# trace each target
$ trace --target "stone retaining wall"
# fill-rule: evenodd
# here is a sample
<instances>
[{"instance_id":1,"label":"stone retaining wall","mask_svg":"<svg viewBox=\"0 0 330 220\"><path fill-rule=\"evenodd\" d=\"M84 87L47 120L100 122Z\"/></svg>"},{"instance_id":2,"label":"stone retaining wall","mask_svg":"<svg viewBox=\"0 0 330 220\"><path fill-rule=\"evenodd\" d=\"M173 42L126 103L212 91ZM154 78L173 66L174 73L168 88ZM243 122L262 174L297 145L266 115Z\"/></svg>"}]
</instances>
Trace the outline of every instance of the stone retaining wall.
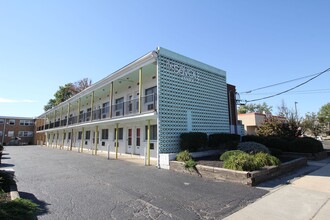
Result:
<instances>
[{"instance_id":1,"label":"stone retaining wall","mask_svg":"<svg viewBox=\"0 0 330 220\"><path fill-rule=\"evenodd\" d=\"M246 171L239 171L231 170L223 168L213 167L201 165L197 165L195 170L191 168L189 169L185 168L183 162L174 161L170 161L170 169L179 172L201 177L208 178L216 180L223 180L242 184L250 186L254 186L260 183L273 178L292 171L303 166L307 165L307 158L297 158L297 159L284 163L279 166L266 167L261 170L254 171L250 172Z\"/></svg>"}]
</instances>

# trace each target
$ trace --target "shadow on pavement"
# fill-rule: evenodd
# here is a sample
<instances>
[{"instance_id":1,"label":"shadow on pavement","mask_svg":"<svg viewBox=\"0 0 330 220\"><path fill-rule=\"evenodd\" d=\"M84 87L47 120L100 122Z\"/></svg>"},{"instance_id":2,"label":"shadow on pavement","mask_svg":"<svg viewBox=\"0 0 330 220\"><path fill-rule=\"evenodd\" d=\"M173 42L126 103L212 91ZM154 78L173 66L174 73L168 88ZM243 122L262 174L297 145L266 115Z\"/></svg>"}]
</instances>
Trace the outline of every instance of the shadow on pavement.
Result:
<instances>
[{"instance_id":1,"label":"shadow on pavement","mask_svg":"<svg viewBox=\"0 0 330 220\"><path fill-rule=\"evenodd\" d=\"M4 159L11 159L11 157L2 157L1 159L3 160Z\"/></svg>"},{"instance_id":2,"label":"shadow on pavement","mask_svg":"<svg viewBox=\"0 0 330 220\"><path fill-rule=\"evenodd\" d=\"M25 192L19 192L20 197L26 199L28 199L35 203L39 206L39 210L37 214L38 216L41 215L47 214L49 211L47 207L47 206L51 204L49 204L44 201L38 200L33 194Z\"/></svg>"},{"instance_id":3,"label":"shadow on pavement","mask_svg":"<svg viewBox=\"0 0 330 220\"><path fill-rule=\"evenodd\" d=\"M278 177L272 180L267 181L259 184L259 185L256 186L259 187L274 188L281 185L285 185L290 184L293 179L306 175L320 168L320 166L308 165L306 166L294 171Z\"/></svg>"}]
</instances>

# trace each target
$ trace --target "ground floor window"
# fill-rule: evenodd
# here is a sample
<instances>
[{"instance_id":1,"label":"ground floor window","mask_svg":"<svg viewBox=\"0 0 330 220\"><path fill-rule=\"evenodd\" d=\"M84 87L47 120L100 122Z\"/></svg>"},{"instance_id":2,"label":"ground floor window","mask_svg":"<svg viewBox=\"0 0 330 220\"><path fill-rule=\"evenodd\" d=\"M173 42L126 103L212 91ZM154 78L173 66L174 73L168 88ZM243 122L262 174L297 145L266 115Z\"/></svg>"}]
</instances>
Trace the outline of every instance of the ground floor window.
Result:
<instances>
[{"instance_id":1,"label":"ground floor window","mask_svg":"<svg viewBox=\"0 0 330 220\"><path fill-rule=\"evenodd\" d=\"M90 131L86 131L86 135L85 133L86 137L85 139L88 140L90 140Z\"/></svg>"},{"instance_id":2,"label":"ground floor window","mask_svg":"<svg viewBox=\"0 0 330 220\"><path fill-rule=\"evenodd\" d=\"M150 140L157 140L157 125L150 125ZM145 126L145 140L147 140L148 136L147 138L148 132L148 126Z\"/></svg>"},{"instance_id":3,"label":"ground floor window","mask_svg":"<svg viewBox=\"0 0 330 220\"><path fill-rule=\"evenodd\" d=\"M79 131L78 134L78 140L81 140L82 138L82 131Z\"/></svg>"},{"instance_id":4,"label":"ground floor window","mask_svg":"<svg viewBox=\"0 0 330 220\"><path fill-rule=\"evenodd\" d=\"M19 132L18 136L21 137L33 137L33 131L19 131Z\"/></svg>"},{"instance_id":5,"label":"ground floor window","mask_svg":"<svg viewBox=\"0 0 330 220\"><path fill-rule=\"evenodd\" d=\"M123 140L123 128L118 128L118 140ZM116 140L116 127L114 130L114 140Z\"/></svg>"},{"instance_id":6,"label":"ground floor window","mask_svg":"<svg viewBox=\"0 0 330 220\"><path fill-rule=\"evenodd\" d=\"M103 140L107 140L108 138L108 129L102 129L102 136L101 136Z\"/></svg>"},{"instance_id":7,"label":"ground floor window","mask_svg":"<svg viewBox=\"0 0 330 220\"><path fill-rule=\"evenodd\" d=\"M14 131L8 131L8 137L14 137Z\"/></svg>"}]
</instances>

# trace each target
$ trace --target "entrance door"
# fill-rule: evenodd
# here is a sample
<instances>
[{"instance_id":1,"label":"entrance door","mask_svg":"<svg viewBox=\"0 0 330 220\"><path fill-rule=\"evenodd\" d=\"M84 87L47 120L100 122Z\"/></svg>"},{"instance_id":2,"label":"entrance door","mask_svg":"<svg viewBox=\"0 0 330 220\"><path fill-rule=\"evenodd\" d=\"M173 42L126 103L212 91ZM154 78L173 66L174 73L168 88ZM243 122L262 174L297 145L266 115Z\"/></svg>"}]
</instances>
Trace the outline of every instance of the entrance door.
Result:
<instances>
[{"instance_id":1,"label":"entrance door","mask_svg":"<svg viewBox=\"0 0 330 220\"><path fill-rule=\"evenodd\" d=\"M136 154L140 155L140 144L141 136L140 138L141 133L141 129L139 128L128 128L127 137L127 144L128 148L127 149L127 153Z\"/></svg>"},{"instance_id":2,"label":"entrance door","mask_svg":"<svg viewBox=\"0 0 330 220\"><path fill-rule=\"evenodd\" d=\"M140 128L136 128L135 137L135 144L134 153L136 154L140 154L140 144L141 140L140 142L141 138L140 136L141 134L141 130Z\"/></svg>"},{"instance_id":3,"label":"entrance door","mask_svg":"<svg viewBox=\"0 0 330 220\"><path fill-rule=\"evenodd\" d=\"M128 153L132 154L133 152L133 146L132 142L133 138L133 130L132 128L128 128L127 137L127 148L128 146L127 150L127 154Z\"/></svg>"}]
</instances>

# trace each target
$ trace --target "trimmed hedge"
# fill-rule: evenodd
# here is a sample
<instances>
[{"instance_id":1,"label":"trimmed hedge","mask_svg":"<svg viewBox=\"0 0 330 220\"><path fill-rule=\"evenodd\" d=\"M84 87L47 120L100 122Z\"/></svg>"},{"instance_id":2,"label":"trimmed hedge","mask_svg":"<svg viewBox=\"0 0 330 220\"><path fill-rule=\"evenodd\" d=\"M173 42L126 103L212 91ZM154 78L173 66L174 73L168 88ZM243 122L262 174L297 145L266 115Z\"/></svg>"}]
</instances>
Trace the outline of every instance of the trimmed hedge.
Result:
<instances>
[{"instance_id":1,"label":"trimmed hedge","mask_svg":"<svg viewBox=\"0 0 330 220\"><path fill-rule=\"evenodd\" d=\"M198 151L196 150L201 149L207 147L208 140L207 138L207 134L202 132L189 132L187 133L182 133L180 136L180 144L181 150Z\"/></svg>"},{"instance_id":2,"label":"trimmed hedge","mask_svg":"<svg viewBox=\"0 0 330 220\"><path fill-rule=\"evenodd\" d=\"M268 148L262 144L255 142L242 142L238 145L237 149L245 152L251 154L255 154L261 152L267 153L269 154L270 152Z\"/></svg>"},{"instance_id":3,"label":"trimmed hedge","mask_svg":"<svg viewBox=\"0 0 330 220\"><path fill-rule=\"evenodd\" d=\"M234 146L234 143L239 143L240 139L240 135L236 134L224 133L217 133L209 135L209 147L212 148L218 148L222 146L226 145L226 147L231 148ZM228 142L228 147L227 145Z\"/></svg>"},{"instance_id":4,"label":"trimmed hedge","mask_svg":"<svg viewBox=\"0 0 330 220\"><path fill-rule=\"evenodd\" d=\"M308 153L316 153L324 151L323 144L319 141L313 138L307 137L303 137L301 138L297 138L289 143L289 149L287 149L291 152Z\"/></svg>"},{"instance_id":5,"label":"trimmed hedge","mask_svg":"<svg viewBox=\"0 0 330 220\"><path fill-rule=\"evenodd\" d=\"M245 142L251 142L251 141L265 145L267 148L271 149L272 154L278 156L276 155L280 155L282 151L302 153L316 153L324 151L322 142L310 137L283 137L269 136L265 137L252 135L242 136L242 143Z\"/></svg>"}]
</instances>

